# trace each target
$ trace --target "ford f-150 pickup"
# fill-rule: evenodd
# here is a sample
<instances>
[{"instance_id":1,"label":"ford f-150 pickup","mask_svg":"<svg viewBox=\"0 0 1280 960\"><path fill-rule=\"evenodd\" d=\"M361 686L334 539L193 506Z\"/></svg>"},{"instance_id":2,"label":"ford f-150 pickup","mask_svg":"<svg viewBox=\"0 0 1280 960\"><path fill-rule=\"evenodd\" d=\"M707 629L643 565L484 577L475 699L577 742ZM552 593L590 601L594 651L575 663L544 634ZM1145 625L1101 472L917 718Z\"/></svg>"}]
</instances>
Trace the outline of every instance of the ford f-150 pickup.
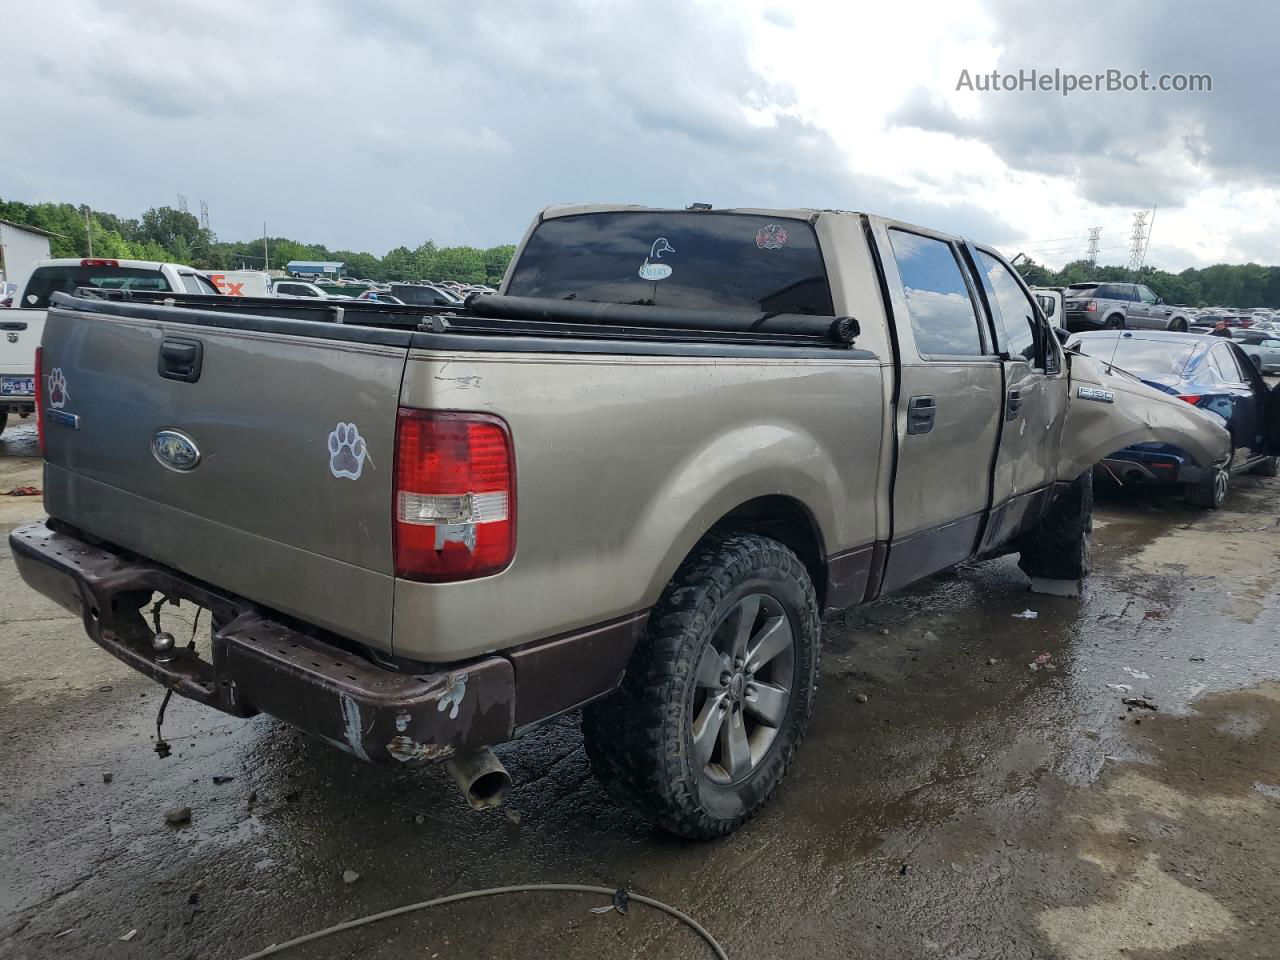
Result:
<instances>
[{"instance_id":1,"label":"ford f-150 pickup","mask_svg":"<svg viewBox=\"0 0 1280 960\"><path fill-rule=\"evenodd\" d=\"M489 748L579 707L591 767L614 796L673 833L699 839L728 834L762 807L790 764L814 705L823 612L869 601L964 560L1015 552L1031 577L1077 581L1088 573L1092 464L1141 439L1175 442L1209 471L1226 467L1231 439L1215 419L1087 357L1065 353L1020 277L993 248L864 214L800 210L669 210L616 207L553 207L539 216L521 242L499 293L456 308L108 293L54 298L39 360L48 521L13 531L10 545L25 581L80 615L92 640L172 691L240 717L265 711L365 760L393 764L445 760L475 805L498 801L510 780ZM161 599L190 601L211 612L212 634L199 648L177 645L155 616Z\"/></svg>"}]
</instances>

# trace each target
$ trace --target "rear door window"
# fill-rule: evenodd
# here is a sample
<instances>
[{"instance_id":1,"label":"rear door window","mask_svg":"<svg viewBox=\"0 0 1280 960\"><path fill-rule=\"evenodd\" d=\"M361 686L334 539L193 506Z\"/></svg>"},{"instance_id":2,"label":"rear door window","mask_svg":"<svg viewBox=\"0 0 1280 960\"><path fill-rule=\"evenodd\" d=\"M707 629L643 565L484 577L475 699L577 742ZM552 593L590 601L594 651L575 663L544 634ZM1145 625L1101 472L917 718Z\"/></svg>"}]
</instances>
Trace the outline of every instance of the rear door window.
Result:
<instances>
[{"instance_id":1,"label":"rear door window","mask_svg":"<svg viewBox=\"0 0 1280 960\"><path fill-rule=\"evenodd\" d=\"M813 227L807 221L745 214L702 212L617 211L548 218L535 228L514 268L507 291L510 295L599 302L831 316L834 310L825 266Z\"/></svg>"},{"instance_id":2,"label":"rear door window","mask_svg":"<svg viewBox=\"0 0 1280 960\"><path fill-rule=\"evenodd\" d=\"M1240 383L1245 381L1245 377L1237 362L1236 358L1230 347L1225 344L1214 348L1213 352L1215 363L1226 381L1232 383Z\"/></svg>"},{"instance_id":3,"label":"rear door window","mask_svg":"<svg viewBox=\"0 0 1280 960\"><path fill-rule=\"evenodd\" d=\"M977 315L969 288L951 245L941 240L897 229L890 229L888 233L905 294L907 311L918 353L923 357L982 356L984 352Z\"/></svg>"}]
</instances>

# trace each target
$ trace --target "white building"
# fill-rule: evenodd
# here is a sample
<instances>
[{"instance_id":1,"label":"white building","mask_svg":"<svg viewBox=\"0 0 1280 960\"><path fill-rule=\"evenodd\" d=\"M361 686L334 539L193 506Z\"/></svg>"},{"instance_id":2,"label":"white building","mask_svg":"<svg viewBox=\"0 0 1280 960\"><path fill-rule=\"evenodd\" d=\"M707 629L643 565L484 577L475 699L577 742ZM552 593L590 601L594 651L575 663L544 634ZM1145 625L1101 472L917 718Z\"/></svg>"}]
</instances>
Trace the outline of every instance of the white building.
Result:
<instances>
[{"instance_id":1,"label":"white building","mask_svg":"<svg viewBox=\"0 0 1280 960\"><path fill-rule=\"evenodd\" d=\"M36 261L50 258L49 238L56 235L37 228L0 219L0 279L17 282L19 293L23 289Z\"/></svg>"}]
</instances>

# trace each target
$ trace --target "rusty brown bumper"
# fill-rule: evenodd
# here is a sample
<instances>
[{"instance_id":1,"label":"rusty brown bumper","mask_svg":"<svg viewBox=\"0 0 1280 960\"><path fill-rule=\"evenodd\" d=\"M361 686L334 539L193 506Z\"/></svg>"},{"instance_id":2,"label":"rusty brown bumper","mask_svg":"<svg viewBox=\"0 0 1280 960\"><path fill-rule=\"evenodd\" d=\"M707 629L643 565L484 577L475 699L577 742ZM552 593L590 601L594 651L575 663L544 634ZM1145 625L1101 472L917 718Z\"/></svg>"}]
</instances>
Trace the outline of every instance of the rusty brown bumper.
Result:
<instances>
[{"instance_id":1,"label":"rusty brown bumper","mask_svg":"<svg viewBox=\"0 0 1280 960\"><path fill-rule=\"evenodd\" d=\"M82 618L88 635L106 651L175 692L241 718L264 712L318 736L363 759L375 762L442 760L458 752L510 740L515 722L515 675L511 660L497 655L415 676L386 669L267 614L249 601L226 594L168 569L108 548L94 546L69 531L60 532L43 523L13 530L9 540L19 573L29 585ZM170 662L158 662L151 646L154 632L143 613L155 593L187 600L211 611L214 625L209 661L195 651L179 649Z\"/></svg>"}]
</instances>

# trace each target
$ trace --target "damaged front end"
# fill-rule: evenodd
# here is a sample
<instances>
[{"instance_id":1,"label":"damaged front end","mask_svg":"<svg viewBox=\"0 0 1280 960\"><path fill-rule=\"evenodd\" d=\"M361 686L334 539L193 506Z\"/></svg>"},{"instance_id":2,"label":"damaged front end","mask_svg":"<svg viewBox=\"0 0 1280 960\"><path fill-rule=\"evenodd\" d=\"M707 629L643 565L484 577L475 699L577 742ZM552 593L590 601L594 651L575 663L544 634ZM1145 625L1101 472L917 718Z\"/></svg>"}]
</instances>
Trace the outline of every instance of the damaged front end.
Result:
<instances>
[{"instance_id":1,"label":"damaged front end","mask_svg":"<svg viewBox=\"0 0 1280 960\"><path fill-rule=\"evenodd\" d=\"M1078 353L1070 353L1070 395L1059 457L1058 480L1068 482L1113 453L1134 444L1163 442L1179 448L1205 473L1224 469L1231 460L1232 438L1220 419L1146 384L1131 375L1100 360Z\"/></svg>"}]
</instances>

